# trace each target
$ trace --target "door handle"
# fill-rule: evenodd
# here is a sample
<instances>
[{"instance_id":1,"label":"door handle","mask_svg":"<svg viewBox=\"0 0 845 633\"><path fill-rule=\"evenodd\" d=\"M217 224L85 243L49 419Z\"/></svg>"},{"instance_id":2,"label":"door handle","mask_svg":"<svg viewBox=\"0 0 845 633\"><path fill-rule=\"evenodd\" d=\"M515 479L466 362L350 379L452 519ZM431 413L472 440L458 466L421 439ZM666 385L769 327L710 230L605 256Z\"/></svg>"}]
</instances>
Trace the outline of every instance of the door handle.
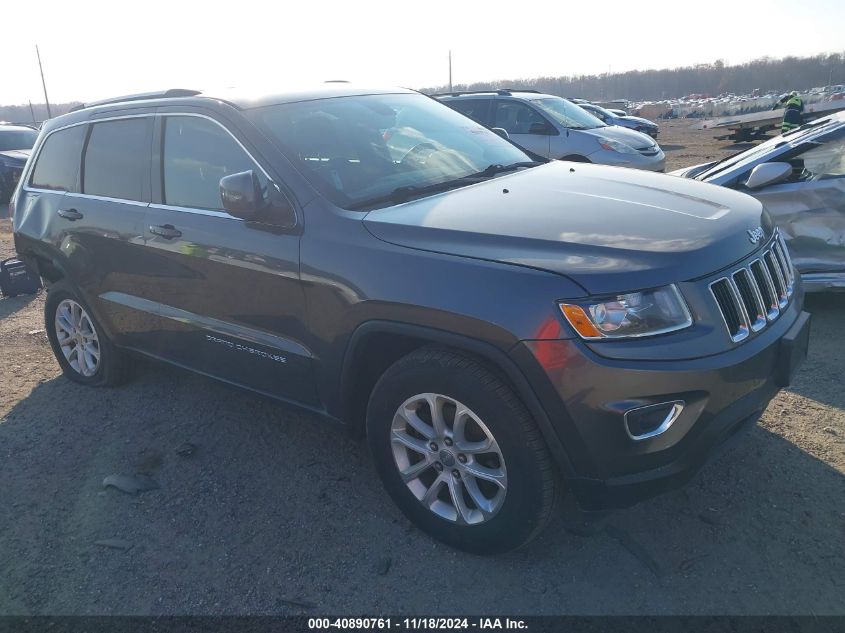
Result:
<instances>
[{"instance_id":1,"label":"door handle","mask_svg":"<svg viewBox=\"0 0 845 633\"><path fill-rule=\"evenodd\" d=\"M75 209L71 208L69 209L61 209L57 212L60 217L73 221L78 220L83 218L83 214Z\"/></svg>"},{"instance_id":2,"label":"door handle","mask_svg":"<svg viewBox=\"0 0 845 633\"><path fill-rule=\"evenodd\" d=\"M157 235L166 239L174 239L182 236L182 232L169 224L164 225L153 225L149 226L149 230L152 234Z\"/></svg>"}]
</instances>

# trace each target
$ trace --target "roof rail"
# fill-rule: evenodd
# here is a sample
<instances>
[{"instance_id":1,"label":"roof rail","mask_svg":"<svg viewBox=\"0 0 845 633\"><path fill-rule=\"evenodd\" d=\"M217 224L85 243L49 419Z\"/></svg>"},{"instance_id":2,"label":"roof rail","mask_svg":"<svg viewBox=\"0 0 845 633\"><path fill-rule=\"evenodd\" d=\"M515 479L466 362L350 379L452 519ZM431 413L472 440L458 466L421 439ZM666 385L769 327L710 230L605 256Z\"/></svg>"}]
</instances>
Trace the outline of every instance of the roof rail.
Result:
<instances>
[{"instance_id":1,"label":"roof rail","mask_svg":"<svg viewBox=\"0 0 845 633\"><path fill-rule=\"evenodd\" d=\"M177 88L163 91L141 93L117 97L81 104L72 108L69 112L73 112L91 107L133 101L148 100L152 99L196 96L202 91L187 89L181 89Z\"/></svg>"},{"instance_id":2,"label":"roof rail","mask_svg":"<svg viewBox=\"0 0 845 633\"><path fill-rule=\"evenodd\" d=\"M491 89L486 90L479 90L457 91L437 93L434 93L430 96L456 96L476 94L486 94L495 93L493 94L507 95L511 93L505 90Z\"/></svg>"},{"instance_id":3,"label":"roof rail","mask_svg":"<svg viewBox=\"0 0 845 633\"><path fill-rule=\"evenodd\" d=\"M500 88L499 90L509 93L514 92L523 92L528 93L541 94L541 92L535 89L519 88L505 87L507 88Z\"/></svg>"},{"instance_id":4,"label":"roof rail","mask_svg":"<svg viewBox=\"0 0 845 633\"><path fill-rule=\"evenodd\" d=\"M457 91L438 93L430 95L435 97L440 96L456 96L478 94L488 94L493 93L502 96L509 96L513 92L523 92L539 94L541 93L537 90L516 88L496 88L498 89L479 90Z\"/></svg>"}]
</instances>

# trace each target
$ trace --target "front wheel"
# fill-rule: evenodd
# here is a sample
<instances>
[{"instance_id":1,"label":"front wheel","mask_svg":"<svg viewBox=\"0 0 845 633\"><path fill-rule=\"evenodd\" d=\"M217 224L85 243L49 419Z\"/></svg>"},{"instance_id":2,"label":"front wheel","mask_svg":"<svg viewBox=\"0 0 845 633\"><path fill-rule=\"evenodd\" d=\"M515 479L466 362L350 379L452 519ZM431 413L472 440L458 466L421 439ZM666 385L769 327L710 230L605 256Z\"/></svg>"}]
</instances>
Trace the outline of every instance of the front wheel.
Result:
<instances>
[{"instance_id":1,"label":"front wheel","mask_svg":"<svg viewBox=\"0 0 845 633\"><path fill-rule=\"evenodd\" d=\"M72 286L63 281L50 286L45 305L45 328L54 354L65 376L77 383L94 386L104 386L118 384L125 378L126 362L123 354L111 344L106 334L93 316L90 309Z\"/></svg>"},{"instance_id":2,"label":"front wheel","mask_svg":"<svg viewBox=\"0 0 845 633\"><path fill-rule=\"evenodd\" d=\"M551 515L557 481L547 448L533 419L509 386L482 364L451 350L426 348L410 354L393 365L381 378L371 394L367 415L368 440L380 475L389 494L410 520L429 535L457 548L477 553L500 553L524 545L540 532Z\"/></svg>"}]
</instances>

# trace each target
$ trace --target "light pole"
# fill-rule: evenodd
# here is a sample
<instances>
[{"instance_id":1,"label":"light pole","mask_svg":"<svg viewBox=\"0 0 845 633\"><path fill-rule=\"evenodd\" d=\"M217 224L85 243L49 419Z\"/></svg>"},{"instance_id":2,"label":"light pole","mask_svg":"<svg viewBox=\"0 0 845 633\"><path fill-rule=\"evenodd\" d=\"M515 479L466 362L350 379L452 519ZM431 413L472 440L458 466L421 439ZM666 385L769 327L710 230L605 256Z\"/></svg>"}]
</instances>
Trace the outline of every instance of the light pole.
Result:
<instances>
[{"instance_id":1,"label":"light pole","mask_svg":"<svg viewBox=\"0 0 845 633\"><path fill-rule=\"evenodd\" d=\"M47 112L48 119L52 118L50 105L47 93L42 64L41 61L40 54L37 44L36 46L36 50L41 78Z\"/></svg>"}]
</instances>

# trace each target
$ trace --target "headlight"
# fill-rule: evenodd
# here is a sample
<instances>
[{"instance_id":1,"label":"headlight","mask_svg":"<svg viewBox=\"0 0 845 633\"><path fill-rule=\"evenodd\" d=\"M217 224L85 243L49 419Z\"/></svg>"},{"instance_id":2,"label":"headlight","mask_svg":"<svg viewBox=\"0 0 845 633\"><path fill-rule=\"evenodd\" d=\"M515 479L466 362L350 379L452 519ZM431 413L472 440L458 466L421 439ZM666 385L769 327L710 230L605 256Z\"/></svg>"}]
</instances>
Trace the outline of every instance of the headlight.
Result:
<instances>
[{"instance_id":1,"label":"headlight","mask_svg":"<svg viewBox=\"0 0 845 633\"><path fill-rule=\"evenodd\" d=\"M560 303L560 309L569 323L583 339L593 340L648 336L680 330L692 325L692 318L688 308L675 284L658 289L624 294L602 300L591 300L575 303Z\"/></svg>"},{"instance_id":2,"label":"headlight","mask_svg":"<svg viewBox=\"0 0 845 633\"><path fill-rule=\"evenodd\" d=\"M625 154L637 154L640 152L628 145L619 141L602 137L598 137L597 139L601 147L606 150L613 151Z\"/></svg>"}]
</instances>

